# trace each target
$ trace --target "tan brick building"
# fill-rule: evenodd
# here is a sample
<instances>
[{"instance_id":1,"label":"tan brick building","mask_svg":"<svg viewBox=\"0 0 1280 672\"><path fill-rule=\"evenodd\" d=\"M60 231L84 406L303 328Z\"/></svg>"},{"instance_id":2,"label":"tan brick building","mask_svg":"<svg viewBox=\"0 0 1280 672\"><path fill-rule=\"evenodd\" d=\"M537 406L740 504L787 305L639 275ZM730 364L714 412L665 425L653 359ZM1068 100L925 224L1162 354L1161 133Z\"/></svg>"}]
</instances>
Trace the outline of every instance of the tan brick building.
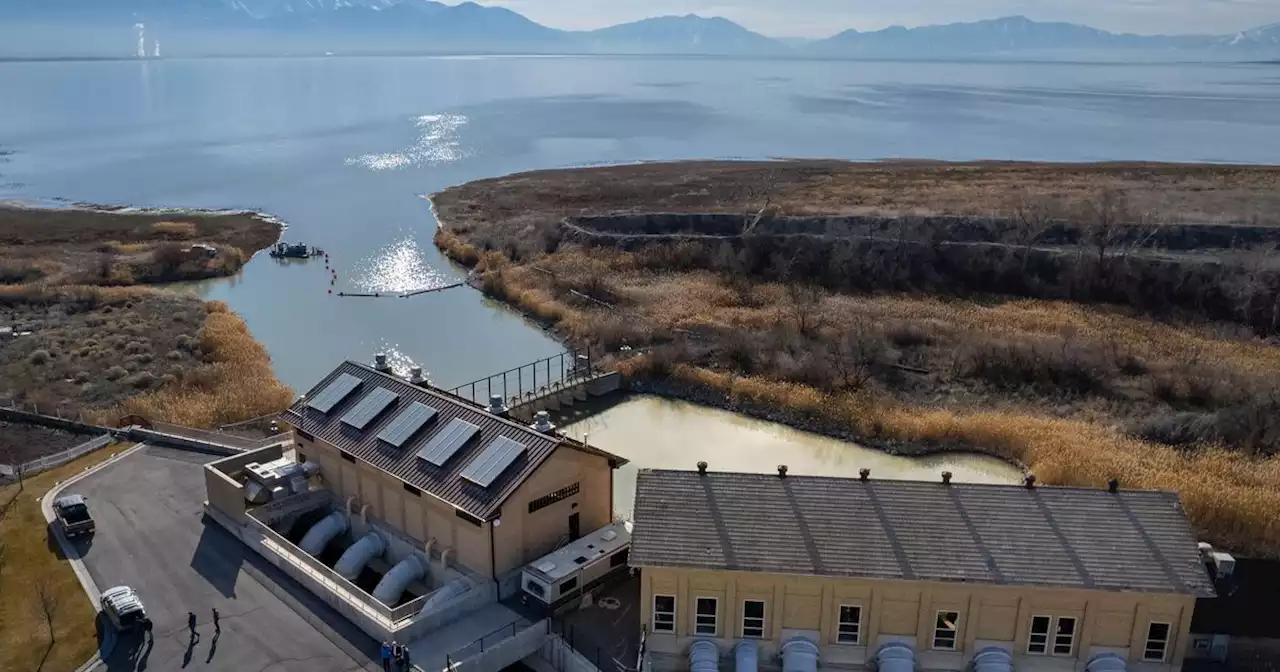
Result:
<instances>
[{"instance_id":1,"label":"tan brick building","mask_svg":"<svg viewBox=\"0 0 1280 672\"><path fill-rule=\"evenodd\" d=\"M787 669L806 669L802 659L815 656L821 668L879 666L881 670L1084 670L1136 670L1164 672L1180 669L1188 644L1194 599L1214 593L1178 498L1171 493L1048 487L984 485L642 469L638 478L631 565L641 570L643 617L654 670L685 669L699 657L730 656L743 651L761 667L779 666L791 651L796 656Z\"/></svg>"},{"instance_id":2,"label":"tan brick building","mask_svg":"<svg viewBox=\"0 0 1280 672\"><path fill-rule=\"evenodd\" d=\"M318 463L324 483L354 510L364 513L394 528L481 575L499 578L554 549L557 544L611 523L613 471L624 459L556 434L540 432L423 383L413 384L396 376L350 361L331 373L284 414L283 419L294 427L300 458Z\"/></svg>"}]
</instances>

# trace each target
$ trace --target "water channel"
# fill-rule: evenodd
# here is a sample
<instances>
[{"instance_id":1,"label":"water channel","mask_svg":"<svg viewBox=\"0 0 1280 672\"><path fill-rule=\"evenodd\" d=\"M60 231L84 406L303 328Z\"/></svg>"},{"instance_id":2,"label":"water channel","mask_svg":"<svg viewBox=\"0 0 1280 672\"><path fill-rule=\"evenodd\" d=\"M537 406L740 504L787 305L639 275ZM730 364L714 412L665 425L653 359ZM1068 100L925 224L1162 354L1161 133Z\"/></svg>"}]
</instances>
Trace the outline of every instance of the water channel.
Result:
<instances>
[{"instance_id":1,"label":"water channel","mask_svg":"<svg viewBox=\"0 0 1280 672\"><path fill-rule=\"evenodd\" d=\"M926 457L897 456L828 437L718 409L650 395L637 395L560 428L568 435L631 460L615 474L614 510L629 516L633 507L637 470L644 468L693 469L698 461L707 461L710 470L770 473L780 464L786 464L791 475L857 476L860 468L870 468L874 478L927 480L939 478L942 471L951 471L955 481L975 483L1018 483L1022 477L1022 470L992 457L972 454L950 454Z\"/></svg>"}]
</instances>

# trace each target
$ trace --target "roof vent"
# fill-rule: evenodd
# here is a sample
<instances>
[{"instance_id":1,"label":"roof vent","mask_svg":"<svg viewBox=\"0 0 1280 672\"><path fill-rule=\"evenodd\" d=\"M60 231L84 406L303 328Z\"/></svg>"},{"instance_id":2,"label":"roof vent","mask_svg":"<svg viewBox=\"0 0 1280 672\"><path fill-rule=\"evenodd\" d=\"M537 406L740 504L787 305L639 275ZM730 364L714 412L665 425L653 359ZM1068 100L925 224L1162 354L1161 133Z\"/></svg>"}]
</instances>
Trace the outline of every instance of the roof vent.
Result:
<instances>
[{"instance_id":1,"label":"roof vent","mask_svg":"<svg viewBox=\"0 0 1280 672\"><path fill-rule=\"evenodd\" d=\"M859 480L864 482L868 481L870 476L871 470L868 468L863 468L859 470Z\"/></svg>"},{"instance_id":2,"label":"roof vent","mask_svg":"<svg viewBox=\"0 0 1280 672\"><path fill-rule=\"evenodd\" d=\"M952 472L948 471L942 471L942 483L945 485L950 485L952 477Z\"/></svg>"},{"instance_id":3,"label":"roof vent","mask_svg":"<svg viewBox=\"0 0 1280 672\"><path fill-rule=\"evenodd\" d=\"M1113 494L1118 493L1119 489L1119 483L1118 479L1113 478L1108 481L1108 491Z\"/></svg>"},{"instance_id":4,"label":"roof vent","mask_svg":"<svg viewBox=\"0 0 1280 672\"><path fill-rule=\"evenodd\" d=\"M1028 474L1024 479L1024 486L1028 489L1034 489L1036 481L1036 478L1034 474Z\"/></svg>"},{"instance_id":5,"label":"roof vent","mask_svg":"<svg viewBox=\"0 0 1280 672\"><path fill-rule=\"evenodd\" d=\"M778 474L780 478L786 478L788 467L785 465L778 465L777 470Z\"/></svg>"},{"instance_id":6,"label":"roof vent","mask_svg":"<svg viewBox=\"0 0 1280 672\"><path fill-rule=\"evenodd\" d=\"M492 414L501 417L506 417L508 410L502 395L490 395L489 404L486 410Z\"/></svg>"},{"instance_id":7,"label":"roof vent","mask_svg":"<svg viewBox=\"0 0 1280 672\"><path fill-rule=\"evenodd\" d=\"M701 475L705 475L707 471L708 466L707 462L703 461L699 461L696 466L699 474Z\"/></svg>"},{"instance_id":8,"label":"roof vent","mask_svg":"<svg viewBox=\"0 0 1280 672\"><path fill-rule=\"evenodd\" d=\"M555 429L555 425L551 422L549 413L543 409L535 414L534 423L530 428L542 433L552 433Z\"/></svg>"},{"instance_id":9,"label":"roof vent","mask_svg":"<svg viewBox=\"0 0 1280 672\"><path fill-rule=\"evenodd\" d=\"M423 371L423 368L419 366L415 366L410 369L409 383L416 385L423 385L429 382Z\"/></svg>"},{"instance_id":10,"label":"roof vent","mask_svg":"<svg viewBox=\"0 0 1280 672\"><path fill-rule=\"evenodd\" d=\"M384 373L391 373L391 368L387 361L387 355L384 353L377 353L375 356L375 370Z\"/></svg>"}]
</instances>

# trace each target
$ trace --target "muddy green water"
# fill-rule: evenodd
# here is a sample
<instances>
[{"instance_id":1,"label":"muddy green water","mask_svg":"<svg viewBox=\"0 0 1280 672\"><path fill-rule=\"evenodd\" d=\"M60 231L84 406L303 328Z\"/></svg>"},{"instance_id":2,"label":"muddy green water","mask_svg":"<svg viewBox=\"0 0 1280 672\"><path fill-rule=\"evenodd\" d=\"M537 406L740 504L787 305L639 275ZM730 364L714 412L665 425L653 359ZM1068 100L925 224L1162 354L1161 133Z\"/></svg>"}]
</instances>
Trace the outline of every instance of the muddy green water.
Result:
<instances>
[{"instance_id":1,"label":"muddy green water","mask_svg":"<svg viewBox=\"0 0 1280 672\"><path fill-rule=\"evenodd\" d=\"M1020 483L1022 471L997 459L977 454L950 454L927 457L895 456L855 444L718 409L653 396L637 395L591 416L562 426L563 432L581 441L588 436L591 444L631 460L615 474L614 510L629 516L634 504L636 472L643 468L693 469L698 461L706 461L712 470L770 473L780 464L787 464L790 474L806 475L857 476L860 468L870 468L874 478L929 480L940 479L941 471L951 471L955 481L983 483Z\"/></svg>"}]
</instances>

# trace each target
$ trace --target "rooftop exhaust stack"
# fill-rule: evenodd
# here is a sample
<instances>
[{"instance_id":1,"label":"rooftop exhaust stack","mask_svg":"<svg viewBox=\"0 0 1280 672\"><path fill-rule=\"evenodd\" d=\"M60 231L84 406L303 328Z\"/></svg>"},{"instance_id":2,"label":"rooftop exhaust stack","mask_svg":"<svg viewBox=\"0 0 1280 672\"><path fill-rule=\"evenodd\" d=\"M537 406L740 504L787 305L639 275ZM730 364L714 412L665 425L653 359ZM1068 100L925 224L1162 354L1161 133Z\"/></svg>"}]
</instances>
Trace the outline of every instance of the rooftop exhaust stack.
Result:
<instances>
[{"instance_id":1,"label":"rooftop exhaust stack","mask_svg":"<svg viewBox=\"0 0 1280 672\"><path fill-rule=\"evenodd\" d=\"M699 474L704 476L707 472L708 464L704 461L699 461L696 466Z\"/></svg>"},{"instance_id":2,"label":"rooftop exhaust stack","mask_svg":"<svg viewBox=\"0 0 1280 672\"><path fill-rule=\"evenodd\" d=\"M867 468L863 468L859 470L859 480L863 482L868 481L870 476L871 470Z\"/></svg>"},{"instance_id":3,"label":"rooftop exhaust stack","mask_svg":"<svg viewBox=\"0 0 1280 672\"><path fill-rule=\"evenodd\" d=\"M786 465L778 465L777 470L779 477L785 479L787 474L788 468Z\"/></svg>"},{"instance_id":4,"label":"rooftop exhaust stack","mask_svg":"<svg viewBox=\"0 0 1280 672\"><path fill-rule=\"evenodd\" d=\"M375 353L375 370L384 373L390 373L392 368L388 365L386 353Z\"/></svg>"},{"instance_id":5,"label":"rooftop exhaust stack","mask_svg":"<svg viewBox=\"0 0 1280 672\"><path fill-rule=\"evenodd\" d=\"M544 410L536 412L534 424L530 427L539 432L547 434L552 433L555 429L555 425L551 422L549 413Z\"/></svg>"},{"instance_id":6,"label":"rooftop exhaust stack","mask_svg":"<svg viewBox=\"0 0 1280 672\"><path fill-rule=\"evenodd\" d=\"M416 366L410 369L410 375L409 382L414 385L424 385L429 382L425 375L424 375L422 367Z\"/></svg>"},{"instance_id":7,"label":"rooftop exhaust stack","mask_svg":"<svg viewBox=\"0 0 1280 672\"><path fill-rule=\"evenodd\" d=\"M1036 478L1034 474L1028 474L1024 480L1024 486L1028 489L1034 489L1036 481Z\"/></svg>"},{"instance_id":8,"label":"rooftop exhaust stack","mask_svg":"<svg viewBox=\"0 0 1280 672\"><path fill-rule=\"evenodd\" d=\"M1119 489L1119 483L1118 479L1113 478L1108 481L1108 491L1113 494L1118 493Z\"/></svg>"},{"instance_id":9,"label":"rooftop exhaust stack","mask_svg":"<svg viewBox=\"0 0 1280 672\"><path fill-rule=\"evenodd\" d=\"M506 417L509 408L505 405L502 395L490 395L489 404L486 410L492 414L501 417Z\"/></svg>"},{"instance_id":10,"label":"rooftop exhaust stack","mask_svg":"<svg viewBox=\"0 0 1280 672\"><path fill-rule=\"evenodd\" d=\"M952 472L948 471L942 471L942 483L945 485L950 485L952 477Z\"/></svg>"}]
</instances>

